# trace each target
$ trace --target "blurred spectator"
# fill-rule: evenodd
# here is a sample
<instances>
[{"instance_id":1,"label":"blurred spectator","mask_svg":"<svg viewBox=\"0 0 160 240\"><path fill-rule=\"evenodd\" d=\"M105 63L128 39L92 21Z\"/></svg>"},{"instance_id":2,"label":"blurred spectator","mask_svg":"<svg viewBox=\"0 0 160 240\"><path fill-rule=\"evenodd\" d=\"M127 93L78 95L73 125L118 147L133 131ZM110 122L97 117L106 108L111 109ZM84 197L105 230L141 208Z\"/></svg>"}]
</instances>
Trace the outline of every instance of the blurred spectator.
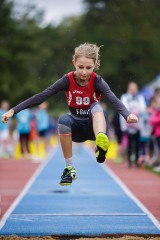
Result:
<instances>
[{"instance_id":1,"label":"blurred spectator","mask_svg":"<svg viewBox=\"0 0 160 240\"><path fill-rule=\"evenodd\" d=\"M151 116L149 121L153 128L153 134L155 138L157 145L158 149L157 156L157 161L156 161L158 166L154 168L155 171L160 172L160 99L159 95L155 95L156 97L156 101L155 110Z\"/></svg>"},{"instance_id":2,"label":"blurred spectator","mask_svg":"<svg viewBox=\"0 0 160 240\"><path fill-rule=\"evenodd\" d=\"M148 149L148 159L147 164L152 167L156 167L158 164L157 159L158 159L157 155L158 157L158 148L157 143L154 132L154 128L152 125L152 130L151 135L149 140ZM157 97L159 100L160 96L160 88L158 87L159 88L155 88L153 96L151 97L149 102L148 111L149 116L153 116L152 115L155 111L157 108Z\"/></svg>"},{"instance_id":3,"label":"blurred spectator","mask_svg":"<svg viewBox=\"0 0 160 240\"><path fill-rule=\"evenodd\" d=\"M127 124L123 117L120 117L121 129L122 131L127 133L128 139L128 166L131 167L133 159L134 161L136 166L138 166L138 161L140 146L140 141L139 143L140 137L140 127L139 122L130 124ZM140 114L146 111L146 104L143 96L139 93L138 86L135 82L130 82L128 85L127 92L121 96L121 100L124 104L128 110L139 117L140 117ZM134 160L133 158L134 156Z\"/></svg>"},{"instance_id":4,"label":"blurred spectator","mask_svg":"<svg viewBox=\"0 0 160 240\"><path fill-rule=\"evenodd\" d=\"M114 130L117 140L117 141L120 145L122 139L122 135L123 133L121 129L120 122L120 116L118 112L115 112L114 114L111 122L114 128Z\"/></svg>"},{"instance_id":5,"label":"blurred spectator","mask_svg":"<svg viewBox=\"0 0 160 240\"><path fill-rule=\"evenodd\" d=\"M49 130L48 130L50 135L57 134L57 122L53 116L49 116Z\"/></svg>"},{"instance_id":6,"label":"blurred spectator","mask_svg":"<svg viewBox=\"0 0 160 240\"><path fill-rule=\"evenodd\" d=\"M114 131L116 138L118 146L117 153L118 160L121 162L122 161L126 158L126 150L127 144L126 133L125 133L121 130L120 119L120 114L117 112L115 112L112 119L111 123L114 129Z\"/></svg>"},{"instance_id":7,"label":"blurred spectator","mask_svg":"<svg viewBox=\"0 0 160 240\"><path fill-rule=\"evenodd\" d=\"M47 136L49 127L49 115L47 110L48 108L48 104L47 102L43 102L43 103L39 105L37 110L35 114L36 120L37 131L39 136L43 138Z\"/></svg>"},{"instance_id":8,"label":"blurred spectator","mask_svg":"<svg viewBox=\"0 0 160 240\"><path fill-rule=\"evenodd\" d=\"M106 134L108 134L109 128L108 114L107 104L103 102L102 101L101 105L103 109L105 118L106 120L107 125L106 128L107 126L106 130Z\"/></svg>"},{"instance_id":9,"label":"blurred spectator","mask_svg":"<svg viewBox=\"0 0 160 240\"><path fill-rule=\"evenodd\" d=\"M148 152L150 139L151 138L152 128L149 122L149 118L150 116L148 111L144 111L146 112L142 112L139 117L140 133L140 146L138 162L140 166L141 165L145 162L148 162L149 160L149 150Z\"/></svg>"},{"instance_id":10,"label":"blurred spectator","mask_svg":"<svg viewBox=\"0 0 160 240\"><path fill-rule=\"evenodd\" d=\"M19 135L19 139L21 147L21 152L24 158L28 159L30 156L29 157L30 152L29 147L29 139L31 128L31 123L32 113L30 109L26 109L16 114L15 117L17 121L17 123L16 127Z\"/></svg>"},{"instance_id":11,"label":"blurred spectator","mask_svg":"<svg viewBox=\"0 0 160 240\"><path fill-rule=\"evenodd\" d=\"M157 99L157 97L160 98L160 87L156 88L155 87L154 93L154 95Z\"/></svg>"},{"instance_id":12,"label":"blurred spectator","mask_svg":"<svg viewBox=\"0 0 160 240\"><path fill-rule=\"evenodd\" d=\"M49 129L49 123L50 125L48 110L47 112L48 107L48 103L46 102L44 102L40 104L35 112L36 125L37 129L37 133L38 137L37 142L37 151L38 151L40 144L42 149L43 146L45 152L47 152L48 145L49 145L48 141ZM41 160L44 158L40 156L35 160Z\"/></svg>"},{"instance_id":13,"label":"blurred spectator","mask_svg":"<svg viewBox=\"0 0 160 240\"><path fill-rule=\"evenodd\" d=\"M37 131L36 120L34 115L34 111L32 111L33 114L30 125L31 127L30 136L29 137L31 141L33 141L37 139Z\"/></svg>"},{"instance_id":14,"label":"blurred spectator","mask_svg":"<svg viewBox=\"0 0 160 240\"><path fill-rule=\"evenodd\" d=\"M146 164L150 166L154 165L156 161L155 157L156 147L156 143L154 135L154 130L152 126L150 125L150 135L148 140L147 147L146 152L147 150L147 155L145 161ZM149 121L150 117L153 113L155 110L156 101L156 97L154 96L152 96L149 101L149 104L147 108L148 118L148 123L150 124Z\"/></svg>"},{"instance_id":15,"label":"blurred spectator","mask_svg":"<svg viewBox=\"0 0 160 240\"><path fill-rule=\"evenodd\" d=\"M10 122L9 122L5 124L3 124L0 120L0 156L4 158L8 158L10 156L10 152L8 146L10 145L8 145L10 137ZM3 114L7 111L8 111L9 107L9 102L6 100L5 100L1 102L0 111L0 118L1 118Z\"/></svg>"}]
</instances>

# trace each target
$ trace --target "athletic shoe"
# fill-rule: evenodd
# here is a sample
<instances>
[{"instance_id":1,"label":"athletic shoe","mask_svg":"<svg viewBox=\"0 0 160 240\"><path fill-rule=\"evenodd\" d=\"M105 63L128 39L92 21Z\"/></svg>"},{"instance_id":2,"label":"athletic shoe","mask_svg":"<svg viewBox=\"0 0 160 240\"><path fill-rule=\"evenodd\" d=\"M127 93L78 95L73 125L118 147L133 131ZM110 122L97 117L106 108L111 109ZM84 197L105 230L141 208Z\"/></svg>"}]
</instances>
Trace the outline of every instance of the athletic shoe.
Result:
<instances>
[{"instance_id":1,"label":"athletic shoe","mask_svg":"<svg viewBox=\"0 0 160 240\"><path fill-rule=\"evenodd\" d=\"M102 163L104 162L106 158L106 154L109 147L109 140L106 134L100 132L100 133L97 134L96 139L96 148L97 146L96 152L96 156L97 162Z\"/></svg>"},{"instance_id":2,"label":"athletic shoe","mask_svg":"<svg viewBox=\"0 0 160 240\"><path fill-rule=\"evenodd\" d=\"M153 168L154 172L159 173L160 173L160 165L158 166Z\"/></svg>"},{"instance_id":3,"label":"athletic shoe","mask_svg":"<svg viewBox=\"0 0 160 240\"><path fill-rule=\"evenodd\" d=\"M61 180L59 184L63 186L71 185L73 180L77 179L76 178L76 169L74 168L75 167L69 166L65 168L61 177Z\"/></svg>"}]
</instances>

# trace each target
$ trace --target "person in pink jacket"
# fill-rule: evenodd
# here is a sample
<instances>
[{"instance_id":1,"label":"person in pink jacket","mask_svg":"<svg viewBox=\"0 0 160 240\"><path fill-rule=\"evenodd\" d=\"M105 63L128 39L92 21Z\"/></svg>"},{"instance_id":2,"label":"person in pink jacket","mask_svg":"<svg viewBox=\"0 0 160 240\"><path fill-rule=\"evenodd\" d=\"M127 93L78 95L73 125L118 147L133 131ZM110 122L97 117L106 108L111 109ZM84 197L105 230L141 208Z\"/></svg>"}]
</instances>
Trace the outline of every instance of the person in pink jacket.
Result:
<instances>
[{"instance_id":1,"label":"person in pink jacket","mask_svg":"<svg viewBox=\"0 0 160 240\"><path fill-rule=\"evenodd\" d=\"M149 121L153 128L153 133L155 137L157 144L158 150L158 154L157 158L158 166L154 169L159 172L160 172L160 99L158 96L156 99L156 105L154 113L152 114Z\"/></svg>"}]
</instances>

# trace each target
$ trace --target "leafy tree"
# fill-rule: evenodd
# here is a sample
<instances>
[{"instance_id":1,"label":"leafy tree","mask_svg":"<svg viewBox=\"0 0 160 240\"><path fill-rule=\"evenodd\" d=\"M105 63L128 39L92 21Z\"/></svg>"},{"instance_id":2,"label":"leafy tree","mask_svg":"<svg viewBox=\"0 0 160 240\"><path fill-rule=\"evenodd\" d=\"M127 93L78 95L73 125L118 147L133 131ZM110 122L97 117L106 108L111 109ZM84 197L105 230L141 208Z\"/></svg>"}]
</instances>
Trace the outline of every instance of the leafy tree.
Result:
<instances>
[{"instance_id":1,"label":"leafy tree","mask_svg":"<svg viewBox=\"0 0 160 240\"><path fill-rule=\"evenodd\" d=\"M78 17L72 17L64 19L58 27L52 25L42 26L41 23L43 19L43 12L38 10L33 6L26 7L26 12L17 18L13 12L13 3L6 0L0 0L0 58L1 62L0 67L1 77L0 100L8 98L13 106L22 98L24 99L42 90L53 83L65 73L74 69L72 63L72 56L76 46L84 42L96 43L101 46L101 65L100 69L97 73L101 74L111 87L114 92L119 95L125 90L127 83L131 80L136 81L141 87L154 78L156 74L160 71L159 67L160 45L159 46L160 32L159 28L160 16L159 11L160 5L160 1L156 0L131 0L133 1L117 0L113 1L109 0L83 0L86 7L86 12ZM64 97L61 93L58 102L53 97L50 101L50 105L54 107L56 102L56 107L61 108L64 103Z\"/></svg>"},{"instance_id":2,"label":"leafy tree","mask_svg":"<svg viewBox=\"0 0 160 240\"><path fill-rule=\"evenodd\" d=\"M111 86L115 88L114 86L119 86L119 89L115 89L115 91L121 93L123 89L122 85L126 86L127 82L133 80L138 82L141 87L155 77L155 76L159 70L160 62L159 63L160 47L159 42L160 36L159 25L160 17L159 12L160 2L157 0L147 0L143 1L139 0L128 1L122 0L109 1L99 0L87 0L83 1L87 4L88 11L84 17L82 25L84 26L84 31L83 35L87 36L88 41L96 42L103 45L102 50L102 63L101 72L103 76L107 78Z\"/></svg>"}]
</instances>

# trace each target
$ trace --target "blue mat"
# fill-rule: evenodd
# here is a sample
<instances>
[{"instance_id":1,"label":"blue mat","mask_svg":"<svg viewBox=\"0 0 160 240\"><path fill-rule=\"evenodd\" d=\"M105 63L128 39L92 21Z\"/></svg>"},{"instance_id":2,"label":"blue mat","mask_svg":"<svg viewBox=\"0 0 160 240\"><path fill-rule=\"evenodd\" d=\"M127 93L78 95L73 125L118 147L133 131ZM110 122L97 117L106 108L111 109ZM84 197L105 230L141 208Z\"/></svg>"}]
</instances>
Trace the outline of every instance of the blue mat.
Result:
<instances>
[{"instance_id":1,"label":"blue mat","mask_svg":"<svg viewBox=\"0 0 160 240\"><path fill-rule=\"evenodd\" d=\"M1 235L37 236L56 235L100 236L106 234L156 234L160 235L160 228L155 225L148 216L124 191L108 172L103 169L96 161L95 159L84 146L80 144L74 148L74 153L75 165L78 177L76 181L74 181L71 187L63 187L59 186L59 181L64 167L64 163L62 155L61 149L58 147L53 156L37 178L11 214L0 232Z\"/></svg>"}]
</instances>

